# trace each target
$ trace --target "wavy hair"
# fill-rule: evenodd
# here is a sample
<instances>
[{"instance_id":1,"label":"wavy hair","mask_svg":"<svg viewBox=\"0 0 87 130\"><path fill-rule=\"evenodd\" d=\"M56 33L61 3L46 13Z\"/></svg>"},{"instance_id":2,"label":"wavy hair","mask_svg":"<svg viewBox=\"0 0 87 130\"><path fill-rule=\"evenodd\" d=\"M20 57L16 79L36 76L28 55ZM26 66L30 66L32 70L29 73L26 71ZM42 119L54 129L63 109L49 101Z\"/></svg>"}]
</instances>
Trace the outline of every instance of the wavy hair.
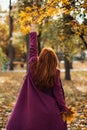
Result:
<instances>
[{"instance_id":1,"label":"wavy hair","mask_svg":"<svg viewBox=\"0 0 87 130\"><path fill-rule=\"evenodd\" d=\"M43 48L36 63L34 73L34 77L36 86L41 89L46 88L54 87L55 81L56 81L57 69L58 63L58 59L56 54L52 48Z\"/></svg>"}]
</instances>

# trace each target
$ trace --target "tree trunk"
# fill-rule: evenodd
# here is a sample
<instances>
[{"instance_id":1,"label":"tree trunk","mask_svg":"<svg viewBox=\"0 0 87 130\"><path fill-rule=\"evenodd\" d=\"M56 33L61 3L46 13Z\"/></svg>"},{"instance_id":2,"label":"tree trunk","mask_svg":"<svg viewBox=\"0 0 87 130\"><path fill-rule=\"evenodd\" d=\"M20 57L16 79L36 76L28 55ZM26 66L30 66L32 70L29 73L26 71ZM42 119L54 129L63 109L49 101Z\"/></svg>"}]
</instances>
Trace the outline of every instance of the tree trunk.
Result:
<instances>
[{"instance_id":1,"label":"tree trunk","mask_svg":"<svg viewBox=\"0 0 87 130\"><path fill-rule=\"evenodd\" d=\"M9 31L10 35L9 33L10 37L10 41L9 45L10 43L9 48L9 55L10 61L9 66L9 70L13 70L14 68L13 64L14 58L14 49L12 45L12 39L13 25L13 19L11 15L12 6L11 5L11 0L9 2L9 19L10 23L9 27Z\"/></svg>"},{"instance_id":2,"label":"tree trunk","mask_svg":"<svg viewBox=\"0 0 87 130\"><path fill-rule=\"evenodd\" d=\"M70 62L65 56L64 60L65 72L65 80L71 80L70 69Z\"/></svg>"},{"instance_id":3,"label":"tree trunk","mask_svg":"<svg viewBox=\"0 0 87 130\"><path fill-rule=\"evenodd\" d=\"M9 47L9 59L10 57L9 66L9 70L14 70L14 67L13 63L15 55L14 48L12 45L11 41Z\"/></svg>"}]
</instances>

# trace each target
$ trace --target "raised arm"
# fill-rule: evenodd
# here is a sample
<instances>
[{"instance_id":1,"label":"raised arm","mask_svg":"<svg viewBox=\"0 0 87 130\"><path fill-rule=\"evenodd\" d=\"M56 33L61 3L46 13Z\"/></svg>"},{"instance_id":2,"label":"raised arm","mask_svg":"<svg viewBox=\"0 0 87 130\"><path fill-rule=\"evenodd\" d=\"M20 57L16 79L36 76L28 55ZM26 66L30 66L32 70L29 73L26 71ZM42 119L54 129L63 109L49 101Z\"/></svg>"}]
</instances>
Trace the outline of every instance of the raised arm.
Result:
<instances>
[{"instance_id":1,"label":"raised arm","mask_svg":"<svg viewBox=\"0 0 87 130\"><path fill-rule=\"evenodd\" d=\"M33 58L37 58L38 54L38 50L37 37L36 29L36 25L33 24L31 25L30 38L29 51L28 62L30 62Z\"/></svg>"},{"instance_id":2,"label":"raised arm","mask_svg":"<svg viewBox=\"0 0 87 130\"><path fill-rule=\"evenodd\" d=\"M54 95L59 108L61 113L64 112L68 111L67 110L66 104L65 101L64 92L60 78L60 74L58 74L58 75L55 87L54 88ZM59 71L59 73L60 73L60 72Z\"/></svg>"}]
</instances>

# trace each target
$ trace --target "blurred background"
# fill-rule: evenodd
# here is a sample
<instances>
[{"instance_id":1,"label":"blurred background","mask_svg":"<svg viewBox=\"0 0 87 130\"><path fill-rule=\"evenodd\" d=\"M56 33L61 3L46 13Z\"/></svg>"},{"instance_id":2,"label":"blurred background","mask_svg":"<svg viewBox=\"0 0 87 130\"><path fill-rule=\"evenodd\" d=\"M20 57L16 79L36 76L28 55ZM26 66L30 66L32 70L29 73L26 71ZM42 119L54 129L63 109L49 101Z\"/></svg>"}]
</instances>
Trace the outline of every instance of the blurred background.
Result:
<instances>
[{"instance_id":1,"label":"blurred background","mask_svg":"<svg viewBox=\"0 0 87 130\"><path fill-rule=\"evenodd\" d=\"M63 0L60 2L56 0L49 0L51 1L45 0L0 0L0 130L5 130L5 126L9 115L14 105L22 84L28 68L27 65L27 61L29 53L29 27L32 22L33 24L33 16L38 22L38 53L40 53L41 49L46 46L52 47L55 51L58 57L59 61L58 65L61 71L61 75L62 83L64 88L66 99L67 104L74 107L77 113L75 121L68 125L68 130L87 130L87 0ZM31 19L32 16L32 21Z\"/></svg>"}]
</instances>

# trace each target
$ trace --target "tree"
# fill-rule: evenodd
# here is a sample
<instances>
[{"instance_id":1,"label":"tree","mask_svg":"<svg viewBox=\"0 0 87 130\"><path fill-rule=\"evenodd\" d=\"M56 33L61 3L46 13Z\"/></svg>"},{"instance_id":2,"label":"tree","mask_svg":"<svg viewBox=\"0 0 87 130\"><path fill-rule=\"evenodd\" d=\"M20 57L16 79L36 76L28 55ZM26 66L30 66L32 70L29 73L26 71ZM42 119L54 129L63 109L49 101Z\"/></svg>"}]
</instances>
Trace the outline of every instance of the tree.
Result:
<instances>
[{"instance_id":1,"label":"tree","mask_svg":"<svg viewBox=\"0 0 87 130\"><path fill-rule=\"evenodd\" d=\"M8 55L8 51L7 47L9 44L9 30L8 32L9 28L7 24L6 26L6 23L0 23L0 46L3 50L5 54L6 52L6 55Z\"/></svg>"},{"instance_id":2,"label":"tree","mask_svg":"<svg viewBox=\"0 0 87 130\"><path fill-rule=\"evenodd\" d=\"M24 14L24 11L23 13L24 10L29 11L30 11L30 8L31 7L34 6L37 13L36 4L38 8L39 7L41 6L41 2L43 1L28 1L30 2L23 0L21 1L19 0L18 3L19 12L21 12L20 15ZM28 55L29 51L28 53L29 49L29 34L30 26L27 25L29 25L26 20L27 20L31 21L30 20L31 18L28 19L28 15L26 12L25 16L26 14L27 16L25 19L25 20L23 19L24 21L23 21L22 21L21 25L20 23L22 31L26 36L26 41L27 55L27 70L28 68L28 57L29 53ZM38 32L38 47L39 53L41 49L40 45L40 41L41 37L40 39L41 35L41 25L39 26L40 28ZM36 16L35 15L34 19L31 20L34 20ZM23 22L26 21L26 22L27 23ZM23 23L24 25L25 26L22 25ZM32 16L34 15L33 13ZM31 6L29 7L27 6ZM21 17L20 20L21 21Z\"/></svg>"},{"instance_id":3,"label":"tree","mask_svg":"<svg viewBox=\"0 0 87 130\"><path fill-rule=\"evenodd\" d=\"M13 65L14 55L14 49L12 45L12 40L13 26L13 18L11 14L12 7L11 2L11 0L9 0L9 38L10 36L9 43L10 41L9 48L9 54L10 60L9 65L9 69L12 70L14 69Z\"/></svg>"},{"instance_id":4,"label":"tree","mask_svg":"<svg viewBox=\"0 0 87 130\"><path fill-rule=\"evenodd\" d=\"M68 27L66 31L65 29L65 25L63 19L64 18L61 18L57 20L50 20L50 22L49 22L45 24L44 24L42 32L42 36L41 41L43 42L41 42L43 47L47 45L48 46L54 47L55 51L57 52L61 52L63 57L64 57L65 61L65 71L66 71L65 75L65 79L71 80L69 79L71 79L70 74L70 64L72 60L71 60L73 56L77 53L81 51L81 45L83 48L83 44L81 40L78 35L77 35L73 33L70 34L70 32L68 32L68 28L69 29ZM68 66L67 64L68 61ZM80 45L80 49L79 47Z\"/></svg>"},{"instance_id":5,"label":"tree","mask_svg":"<svg viewBox=\"0 0 87 130\"><path fill-rule=\"evenodd\" d=\"M1 47L0 48L0 69L2 69L3 65L4 64L6 64L4 63L8 61L8 60L6 55L3 51Z\"/></svg>"},{"instance_id":6,"label":"tree","mask_svg":"<svg viewBox=\"0 0 87 130\"><path fill-rule=\"evenodd\" d=\"M87 48L87 44L84 37L84 28L85 24L84 26L80 25L79 20L78 22L77 15L78 17L79 18L80 18L83 6L86 1L83 2L79 1L75 1L71 0L68 6L66 6L66 8L68 12L69 13L63 13L64 27L65 25L64 29L64 33L66 36L65 40L67 43L67 39L70 39L71 35L74 35L75 34L79 36L83 42L83 46L81 45L80 44L80 49L83 48ZM65 79L71 80L69 79L71 79L70 74L70 62L68 58L67 58L69 55L69 50L66 54L65 52L65 59L64 57L65 61L65 71L66 69L65 75ZM71 8L73 9L72 16L69 12L69 11ZM84 15L83 20L83 22L85 17L85 13L84 11L82 15ZM66 48L68 44L66 44L66 47L64 48ZM70 46L69 49L70 51ZM76 13L77 11L77 14Z\"/></svg>"},{"instance_id":7,"label":"tree","mask_svg":"<svg viewBox=\"0 0 87 130\"><path fill-rule=\"evenodd\" d=\"M78 35L81 39L83 42L83 47L87 48L87 44L85 39L84 28L86 27L86 23L85 22L81 23L85 26L83 26L78 22L78 18L82 17L83 15L83 21L86 21L87 17L86 18L87 12L87 5L86 0L82 1L68 0L61 0L63 1L57 0L53 0L47 1L49 0L42 1L40 2L39 0L35 1L29 1L29 2L24 0L21 7L23 7L20 10L20 22L21 28L24 34L25 34L29 33L30 27L30 25L33 21L39 24L43 23L44 25L44 21L50 17L51 18L53 18L56 14L56 17L61 18L58 16L62 16L63 21L64 25L62 31L63 29L62 38L62 42L65 41L64 43L66 47L66 49L64 46L65 51L70 49L69 48L68 46L69 44L69 40L66 39L71 39L71 35L78 34ZM69 57L69 52L65 53L65 62L69 63L69 61L67 57ZM70 79L70 69L68 69L69 72L67 77L67 74L65 77L66 79ZM68 68L70 68L66 66L69 65L70 64L64 65ZM78 28L82 26L82 29L80 29ZM84 10L82 13L82 9L84 9Z\"/></svg>"},{"instance_id":8,"label":"tree","mask_svg":"<svg viewBox=\"0 0 87 130\"><path fill-rule=\"evenodd\" d=\"M15 59L23 59L25 54L26 54L26 44L25 40L26 42L25 37L21 32L16 31L18 32L14 32L13 35L13 45L15 52ZM24 61L26 60L25 58Z\"/></svg>"}]
</instances>

